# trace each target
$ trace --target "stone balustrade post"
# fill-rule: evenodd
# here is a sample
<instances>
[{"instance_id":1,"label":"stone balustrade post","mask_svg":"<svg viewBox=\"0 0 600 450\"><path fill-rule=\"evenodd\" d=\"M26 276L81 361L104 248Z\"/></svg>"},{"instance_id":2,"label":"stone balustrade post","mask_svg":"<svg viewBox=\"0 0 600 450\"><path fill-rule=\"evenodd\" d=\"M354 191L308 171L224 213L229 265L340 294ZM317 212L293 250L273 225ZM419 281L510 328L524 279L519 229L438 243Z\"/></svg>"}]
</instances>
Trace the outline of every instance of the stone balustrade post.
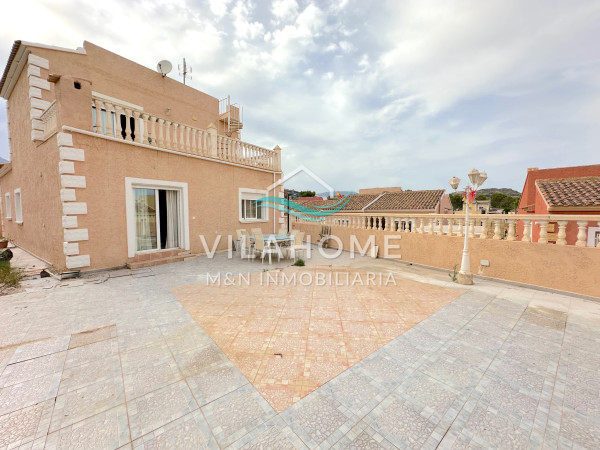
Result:
<instances>
[{"instance_id":1,"label":"stone balustrade post","mask_svg":"<svg viewBox=\"0 0 600 450\"><path fill-rule=\"evenodd\" d=\"M172 148L175 150L179 150L178 133L179 135L178 130L179 124L175 122L172 123L173 127L173 131Z\"/></svg>"},{"instance_id":2,"label":"stone balustrade post","mask_svg":"<svg viewBox=\"0 0 600 450\"><path fill-rule=\"evenodd\" d=\"M189 140L187 143L185 138L187 126L183 125L181 125L180 130L180 137L179 141L180 145L180 150L182 151L189 152Z\"/></svg>"},{"instance_id":3,"label":"stone balustrade post","mask_svg":"<svg viewBox=\"0 0 600 450\"><path fill-rule=\"evenodd\" d=\"M501 240L502 238L502 232L501 225L503 221L503 219L495 219L494 222L494 233L493 240Z\"/></svg>"},{"instance_id":4,"label":"stone balustrade post","mask_svg":"<svg viewBox=\"0 0 600 450\"><path fill-rule=\"evenodd\" d=\"M103 103L102 102L98 100L94 100L93 102L95 106L96 115L95 126L95 132L98 133L102 134L102 120L101 122L102 107Z\"/></svg>"},{"instance_id":5,"label":"stone balustrade post","mask_svg":"<svg viewBox=\"0 0 600 450\"><path fill-rule=\"evenodd\" d=\"M531 242L531 226L532 220L528 219L523 219L523 235L521 240L524 242Z\"/></svg>"},{"instance_id":6,"label":"stone balustrade post","mask_svg":"<svg viewBox=\"0 0 600 450\"><path fill-rule=\"evenodd\" d=\"M428 228L428 233L426 234L433 235L434 233L434 220L433 218L429 218L428 223L429 221Z\"/></svg>"},{"instance_id":7,"label":"stone balustrade post","mask_svg":"<svg viewBox=\"0 0 600 450\"><path fill-rule=\"evenodd\" d=\"M145 144L148 144L149 142L148 138L150 134L149 125L149 114L145 113L144 112L141 116L143 121L143 133L139 133L141 134L141 142Z\"/></svg>"},{"instance_id":8,"label":"stone balustrade post","mask_svg":"<svg viewBox=\"0 0 600 450\"><path fill-rule=\"evenodd\" d=\"M486 239L488 238L489 220L490 219L482 219L482 228L481 233L479 237L481 239Z\"/></svg>"},{"instance_id":9,"label":"stone balustrade post","mask_svg":"<svg viewBox=\"0 0 600 450\"><path fill-rule=\"evenodd\" d=\"M600 248L600 240L599 238L598 243L596 246L598 248ZM597 223L600 228L600 221L597 222L599 223Z\"/></svg>"},{"instance_id":10,"label":"stone balustrade post","mask_svg":"<svg viewBox=\"0 0 600 450\"><path fill-rule=\"evenodd\" d=\"M557 222L559 227L556 244L559 245L565 245L567 244L566 237L566 229L568 222L569 221L567 221L562 220Z\"/></svg>"},{"instance_id":11,"label":"stone balustrade post","mask_svg":"<svg viewBox=\"0 0 600 450\"><path fill-rule=\"evenodd\" d=\"M449 219L447 219L448 224L448 228L447 235L450 236L454 236L453 227L455 220L451 218Z\"/></svg>"},{"instance_id":12,"label":"stone balustrade post","mask_svg":"<svg viewBox=\"0 0 600 450\"><path fill-rule=\"evenodd\" d=\"M208 139L207 145L208 149L208 155L212 157L217 157L217 127L212 123L207 127Z\"/></svg>"},{"instance_id":13,"label":"stone balustrade post","mask_svg":"<svg viewBox=\"0 0 600 450\"><path fill-rule=\"evenodd\" d=\"M189 140L191 152L194 154L199 154L196 141L196 137L197 131L193 128L189 128Z\"/></svg>"},{"instance_id":14,"label":"stone balustrade post","mask_svg":"<svg viewBox=\"0 0 600 450\"><path fill-rule=\"evenodd\" d=\"M113 127L113 122L112 115L113 105L110 103L104 102L106 113L106 135L110 136L114 136Z\"/></svg>"},{"instance_id":15,"label":"stone balustrade post","mask_svg":"<svg viewBox=\"0 0 600 450\"><path fill-rule=\"evenodd\" d=\"M444 235L443 226L443 220L442 218L438 218L437 220L438 222L438 226L437 235L440 236Z\"/></svg>"},{"instance_id":16,"label":"stone balustrade post","mask_svg":"<svg viewBox=\"0 0 600 450\"><path fill-rule=\"evenodd\" d=\"M539 237L537 242L540 244L547 244L548 242L548 229L549 221L547 220L539 220L540 230L540 232Z\"/></svg>"},{"instance_id":17,"label":"stone balustrade post","mask_svg":"<svg viewBox=\"0 0 600 450\"><path fill-rule=\"evenodd\" d=\"M126 137L123 137L123 130L121 122L121 117L123 114L123 109L120 105L115 105L115 137L126 139Z\"/></svg>"},{"instance_id":18,"label":"stone balustrade post","mask_svg":"<svg viewBox=\"0 0 600 450\"><path fill-rule=\"evenodd\" d=\"M281 170L281 149L277 144L273 149L273 150L275 153L275 155L274 170L279 171Z\"/></svg>"},{"instance_id":19,"label":"stone balustrade post","mask_svg":"<svg viewBox=\"0 0 600 450\"><path fill-rule=\"evenodd\" d=\"M464 237L464 229L465 219L463 218L459 218L458 220L457 218L458 225L457 236L460 237Z\"/></svg>"},{"instance_id":20,"label":"stone balustrade post","mask_svg":"<svg viewBox=\"0 0 600 450\"><path fill-rule=\"evenodd\" d=\"M516 220L514 219L509 219L508 222L509 228L508 226L508 231L507 240L510 241L515 241L516 239Z\"/></svg>"},{"instance_id":21,"label":"stone balustrade post","mask_svg":"<svg viewBox=\"0 0 600 450\"><path fill-rule=\"evenodd\" d=\"M164 125L165 121L161 118L162 119L158 119L158 129L159 129L158 133L157 146L161 147L165 147L164 140Z\"/></svg>"},{"instance_id":22,"label":"stone balustrade post","mask_svg":"<svg viewBox=\"0 0 600 450\"><path fill-rule=\"evenodd\" d=\"M126 137L125 135L125 140L129 140L129 139L133 140L132 136L132 131L131 126L130 119L132 116L132 110L128 108L124 108L125 114L125 131Z\"/></svg>"},{"instance_id":23,"label":"stone balustrade post","mask_svg":"<svg viewBox=\"0 0 600 450\"><path fill-rule=\"evenodd\" d=\"M577 240L575 245L579 247L583 247L587 246L587 235L586 231L588 223L588 221L577 221L578 229Z\"/></svg>"},{"instance_id":24,"label":"stone balustrade post","mask_svg":"<svg viewBox=\"0 0 600 450\"><path fill-rule=\"evenodd\" d=\"M165 136L164 147L169 149L172 148L171 132L171 128L172 122L167 120L165 120L165 126L164 124L165 130Z\"/></svg>"},{"instance_id":25,"label":"stone balustrade post","mask_svg":"<svg viewBox=\"0 0 600 450\"><path fill-rule=\"evenodd\" d=\"M134 121L134 128L137 128L135 132L132 127L132 135L135 135L136 139L132 136L132 140L134 141L143 142L143 136L140 128L140 112L135 110L132 113L132 114Z\"/></svg>"}]
</instances>

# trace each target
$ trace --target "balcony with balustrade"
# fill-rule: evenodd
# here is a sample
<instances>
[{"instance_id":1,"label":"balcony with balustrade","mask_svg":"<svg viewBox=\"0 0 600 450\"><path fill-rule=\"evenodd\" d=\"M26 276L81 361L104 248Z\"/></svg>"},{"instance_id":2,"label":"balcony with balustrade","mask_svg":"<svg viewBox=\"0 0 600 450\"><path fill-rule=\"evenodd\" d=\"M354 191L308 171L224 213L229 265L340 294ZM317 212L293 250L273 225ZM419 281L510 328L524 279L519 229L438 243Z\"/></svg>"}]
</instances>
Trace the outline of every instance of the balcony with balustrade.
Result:
<instances>
[{"instance_id":1,"label":"balcony with balustrade","mask_svg":"<svg viewBox=\"0 0 600 450\"><path fill-rule=\"evenodd\" d=\"M130 104L121 103L104 95L93 93L92 98L92 122L91 131L99 135L147 146L185 155L191 155L207 159L276 172L281 171L281 149L277 146L271 150L224 135L218 134L218 128L212 124L204 129L177 122L169 118L146 112L140 107L135 107Z\"/></svg>"}]
</instances>

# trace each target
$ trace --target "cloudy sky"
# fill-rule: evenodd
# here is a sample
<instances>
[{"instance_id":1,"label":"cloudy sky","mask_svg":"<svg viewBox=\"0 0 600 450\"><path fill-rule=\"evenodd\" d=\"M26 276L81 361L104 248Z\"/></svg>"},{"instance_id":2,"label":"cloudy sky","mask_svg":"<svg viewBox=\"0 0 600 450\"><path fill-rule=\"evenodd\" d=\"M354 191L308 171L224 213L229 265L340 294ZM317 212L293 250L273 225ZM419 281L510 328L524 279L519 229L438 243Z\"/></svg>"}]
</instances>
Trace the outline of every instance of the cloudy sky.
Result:
<instances>
[{"instance_id":1,"label":"cloudy sky","mask_svg":"<svg viewBox=\"0 0 600 450\"><path fill-rule=\"evenodd\" d=\"M229 94L244 107L245 124L243 140L270 148L278 143L283 150L284 170L290 171L302 163L339 190L356 190L363 187L400 186L406 189L447 188L447 180L454 174L464 179L472 167L487 171L489 178L484 187L510 187L521 191L527 167L551 167L600 163L600 1L567 2L550 0L394 1L349 0L336 2L300 0L247 1L199 0L22 0L3 3L0 33L0 61L6 61L14 39L75 48L87 40L153 69L160 59L169 59L176 65L184 56L193 69L192 86L221 99ZM0 156L8 158L5 101L0 106ZM308 181L296 179L293 187L312 187Z\"/></svg>"}]
</instances>

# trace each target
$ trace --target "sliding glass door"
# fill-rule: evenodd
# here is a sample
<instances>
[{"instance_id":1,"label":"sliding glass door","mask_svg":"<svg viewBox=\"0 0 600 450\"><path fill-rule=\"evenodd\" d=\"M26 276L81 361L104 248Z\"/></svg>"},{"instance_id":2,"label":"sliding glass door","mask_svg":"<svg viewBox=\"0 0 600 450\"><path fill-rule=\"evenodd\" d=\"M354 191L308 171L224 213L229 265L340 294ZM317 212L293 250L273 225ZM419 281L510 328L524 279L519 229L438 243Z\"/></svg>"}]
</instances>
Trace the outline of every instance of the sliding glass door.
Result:
<instances>
[{"instance_id":1,"label":"sliding glass door","mask_svg":"<svg viewBox=\"0 0 600 450\"><path fill-rule=\"evenodd\" d=\"M136 251L143 251L176 248L181 247L180 240L180 220L179 191L175 190L144 188L134 188L135 211L136 217Z\"/></svg>"}]
</instances>

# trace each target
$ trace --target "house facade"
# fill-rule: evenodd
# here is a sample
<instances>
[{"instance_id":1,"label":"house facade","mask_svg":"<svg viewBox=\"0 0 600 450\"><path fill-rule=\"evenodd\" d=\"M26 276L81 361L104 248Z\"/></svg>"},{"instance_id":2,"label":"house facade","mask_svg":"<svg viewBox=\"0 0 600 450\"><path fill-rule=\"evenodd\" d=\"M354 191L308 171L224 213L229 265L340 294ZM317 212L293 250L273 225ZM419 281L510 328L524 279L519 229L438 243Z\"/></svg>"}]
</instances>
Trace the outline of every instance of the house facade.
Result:
<instances>
[{"instance_id":1,"label":"house facade","mask_svg":"<svg viewBox=\"0 0 600 450\"><path fill-rule=\"evenodd\" d=\"M583 216L600 214L600 165L590 165L545 169L531 168L527 170L527 175L519 205L518 213L542 215L546 214L559 215L573 214ZM587 247L596 247L600 238L600 225L596 227L592 225L585 227ZM579 230L578 224L574 222L569 222L566 227L566 245L572 245L577 242ZM548 241L552 243L556 242L560 225L555 221L548 224ZM531 230L531 237L534 242L538 239L540 232L540 227L538 223L533 223ZM516 234L520 235L524 232L523 225L519 224Z\"/></svg>"},{"instance_id":2,"label":"house facade","mask_svg":"<svg viewBox=\"0 0 600 450\"><path fill-rule=\"evenodd\" d=\"M243 142L240 138L242 126L237 107L185 85L88 42L74 50L16 41L0 83L0 95L7 100L10 162L0 168L0 188L3 232L17 245L53 265L57 271L101 269L129 265L133 267L179 260L210 250L228 248L228 238L237 228L259 227L271 233L283 220L280 214L266 208L256 208L253 201L265 195L284 196L280 186L273 193L266 190L281 178L281 149L269 149Z\"/></svg>"}]
</instances>

